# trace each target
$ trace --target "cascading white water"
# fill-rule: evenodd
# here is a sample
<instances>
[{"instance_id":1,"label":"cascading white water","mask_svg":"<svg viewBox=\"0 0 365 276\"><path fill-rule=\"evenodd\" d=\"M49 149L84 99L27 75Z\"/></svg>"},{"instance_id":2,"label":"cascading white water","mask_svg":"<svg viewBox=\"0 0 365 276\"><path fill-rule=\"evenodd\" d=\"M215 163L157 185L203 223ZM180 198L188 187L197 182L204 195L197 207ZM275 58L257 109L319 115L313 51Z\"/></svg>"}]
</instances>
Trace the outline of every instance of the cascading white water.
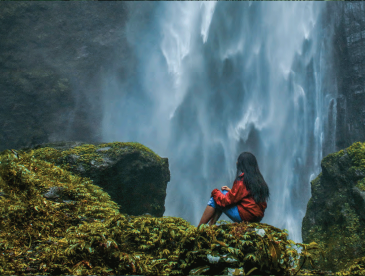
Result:
<instances>
[{"instance_id":1,"label":"cascading white water","mask_svg":"<svg viewBox=\"0 0 365 276\"><path fill-rule=\"evenodd\" d=\"M130 8L139 11L131 14L126 32L130 44L135 52L137 69L133 78L123 81L115 74L106 76L103 94L104 100L103 141L137 141L149 147L161 156L169 158L171 178L167 191L165 216L181 217L197 225L209 199L212 190L226 185L231 187L236 173L236 160L241 151L250 151L256 156L262 173L270 189L271 195L263 222L289 231L289 238L301 243L301 224L310 195L310 180L319 173L323 139L323 120L326 116L330 98L324 96L321 85L324 74L321 70L322 52L318 22L324 4L316 2L188 2L155 2L144 9L143 4L130 3ZM142 17L148 22L144 25L140 22ZM220 218L229 220L225 215Z\"/></svg>"}]
</instances>

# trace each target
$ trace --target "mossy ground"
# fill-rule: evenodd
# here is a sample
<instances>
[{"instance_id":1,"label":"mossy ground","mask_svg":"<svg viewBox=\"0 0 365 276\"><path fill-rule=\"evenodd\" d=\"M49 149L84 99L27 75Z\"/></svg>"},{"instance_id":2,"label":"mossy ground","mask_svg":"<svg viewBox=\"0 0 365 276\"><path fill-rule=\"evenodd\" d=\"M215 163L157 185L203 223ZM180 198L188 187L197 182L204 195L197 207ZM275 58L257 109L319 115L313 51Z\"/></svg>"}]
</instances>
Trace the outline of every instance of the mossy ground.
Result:
<instances>
[{"instance_id":1,"label":"mossy ground","mask_svg":"<svg viewBox=\"0 0 365 276\"><path fill-rule=\"evenodd\" d=\"M260 223L229 223L221 220L218 225L209 227L205 225L198 229L183 219L174 217L130 216L119 213L117 204L100 187L93 185L90 179L78 176L55 164L36 158L37 154L49 154L49 158L59 158L54 150L45 148L42 152L36 150L25 152L5 151L0 158L0 250L0 273L6 275L24 275L28 274L49 275L71 274L76 275L113 275L118 274L137 275L148 275L225 274L232 273L237 275L252 274L291 275L296 273L300 266L296 247L302 247L301 257L311 261L319 256L316 244L297 244L287 239L288 233L272 226ZM54 186L64 188L62 195L52 201L42 196L49 188ZM96 149L91 145L83 147L84 151L78 152L79 156L91 154Z\"/></svg>"}]
</instances>

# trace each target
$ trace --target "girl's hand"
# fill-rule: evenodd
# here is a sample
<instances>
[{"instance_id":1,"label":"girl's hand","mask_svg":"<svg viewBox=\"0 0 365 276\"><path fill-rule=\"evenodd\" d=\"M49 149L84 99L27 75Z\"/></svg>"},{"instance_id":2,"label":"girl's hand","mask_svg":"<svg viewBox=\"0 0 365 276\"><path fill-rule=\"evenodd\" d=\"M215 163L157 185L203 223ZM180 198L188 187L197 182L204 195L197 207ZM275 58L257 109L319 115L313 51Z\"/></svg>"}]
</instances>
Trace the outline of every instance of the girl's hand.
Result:
<instances>
[{"instance_id":1,"label":"girl's hand","mask_svg":"<svg viewBox=\"0 0 365 276\"><path fill-rule=\"evenodd\" d=\"M230 187L224 186L220 189L225 190L227 190L228 192L232 189L228 188Z\"/></svg>"}]
</instances>

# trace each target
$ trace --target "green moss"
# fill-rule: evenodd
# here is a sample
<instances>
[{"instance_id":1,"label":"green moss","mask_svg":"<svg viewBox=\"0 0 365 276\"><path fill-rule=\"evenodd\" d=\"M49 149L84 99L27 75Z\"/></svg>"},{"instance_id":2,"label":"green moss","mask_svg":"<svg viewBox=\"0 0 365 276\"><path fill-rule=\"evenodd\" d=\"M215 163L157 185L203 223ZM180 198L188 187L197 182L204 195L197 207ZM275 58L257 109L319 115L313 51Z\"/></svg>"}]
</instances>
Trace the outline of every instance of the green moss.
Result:
<instances>
[{"instance_id":1,"label":"green moss","mask_svg":"<svg viewBox=\"0 0 365 276\"><path fill-rule=\"evenodd\" d=\"M365 257L361 257L352 261L351 265L347 268L341 271L336 273L336 275L358 275L365 275Z\"/></svg>"},{"instance_id":2,"label":"green moss","mask_svg":"<svg viewBox=\"0 0 365 276\"><path fill-rule=\"evenodd\" d=\"M112 143L101 144L100 143L99 148L107 147L111 147L111 150L106 151L106 153L112 157L115 156L119 155L121 153L126 150L138 150L143 154L141 155L152 157L155 161L160 162L161 162L161 158L149 148L139 143L135 142L114 142Z\"/></svg>"},{"instance_id":3,"label":"green moss","mask_svg":"<svg viewBox=\"0 0 365 276\"><path fill-rule=\"evenodd\" d=\"M336 164L339 158L339 155L335 154L337 153L332 153L323 158L321 162L321 166L327 170L329 174L335 174L337 169L334 165L335 164Z\"/></svg>"},{"instance_id":4,"label":"green moss","mask_svg":"<svg viewBox=\"0 0 365 276\"><path fill-rule=\"evenodd\" d=\"M365 143L357 142L346 149L351 157L352 161L352 165L354 165L348 170L354 175L355 175L360 172L361 173L365 173ZM365 191L365 178L361 178L363 179L358 180L356 184L356 185L360 190Z\"/></svg>"},{"instance_id":5,"label":"green moss","mask_svg":"<svg viewBox=\"0 0 365 276\"><path fill-rule=\"evenodd\" d=\"M308 203L307 212L312 213L308 216L315 219L314 226L308 219L303 221L303 231L307 231L303 235L306 241L313 241L319 244L319 246L325 253L324 255L327 261L319 262L320 266L326 269L337 270L342 269L347 266L356 257L364 252L362 249L364 245L365 235L363 228L364 226L359 217L359 210L354 207L351 198L354 185L360 189L365 191L365 178L363 177L365 170L365 143L358 142L345 149L335 153L330 154L322 159L322 164L325 174L320 173L317 178L311 182L312 196Z\"/></svg>"},{"instance_id":6,"label":"green moss","mask_svg":"<svg viewBox=\"0 0 365 276\"><path fill-rule=\"evenodd\" d=\"M62 169L70 169L82 165L86 171L92 169L91 164L97 165L102 163L104 154L111 158L116 158L120 155L127 152L138 151L144 158L151 159L160 163L164 160L150 149L139 143L135 142L114 142L112 143L106 143L97 145L89 144L85 144L61 151L50 147L46 147L34 150L33 155L38 158L59 164ZM69 165L69 158L72 157L76 164ZM110 149L99 152L96 150L109 147Z\"/></svg>"},{"instance_id":7,"label":"green moss","mask_svg":"<svg viewBox=\"0 0 365 276\"><path fill-rule=\"evenodd\" d=\"M59 256L67 256L67 246L64 249L60 255L60 247L71 244L75 245L75 239L81 234L75 233L71 234L73 227L76 229L81 226L83 220L89 222L86 227L91 231L105 227L105 223L101 223L98 219L106 220L109 216L119 215L118 205L110 200L110 196L97 186L93 185L90 179L77 176L53 164L33 157L33 151L16 155L9 151L5 151L0 158L1 191L6 195L0 197L0 251L5 252L5 255L0 256L0 272L14 274L25 272L25 268L31 269L28 262L32 260L31 264L42 267L41 271L44 272L53 267L52 263L61 263ZM52 187L61 187L65 190L55 201L48 200L41 195ZM20 257L16 257L21 251L23 255ZM89 248L85 243L82 247ZM52 151L47 150L48 154Z\"/></svg>"},{"instance_id":8,"label":"green moss","mask_svg":"<svg viewBox=\"0 0 365 276\"><path fill-rule=\"evenodd\" d=\"M358 187L360 190L365 191L365 178L363 178L363 179L357 182L356 187Z\"/></svg>"},{"instance_id":9,"label":"green moss","mask_svg":"<svg viewBox=\"0 0 365 276\"><path fill-rule=\"evenodd\" d=\"M57 161L58 159L62 157L62 155L60 151L59 150L52 148L46 147L44 148L38 149L33 152L33 156L36 158L42 159L43 160L47 160L52 163L58 162Z\"/></svg>"},{"instance_id":10,"label":"green moss","mask_svg":"<svg viewBox=\"0 0 365 276\"><path fill-rule=\"evenodd\" d=\"M320 184L320 179L322 176L322 171L315 179L311 181L311 185L313 186L313 189L317 189L319 184Z\"/></svg>"},{"instance_id":11,"label":"green moss","mask_svg":"<svg viewBox=\"0 0 365 276\"><path fill-rule=\"evenodd\" d=\"M340 150L340 151L333 153L333 156L337 157L335 158L340 158L341 157L345 154L344 150Z\"/></svg>"},{"instance_id":12,"label":"green moss","mask_svg":"<svg viewBox=\"0 0 365 276\"><path fill-rule=\"evenodd\" d=\"M362 228L358 216L354 210L348 203L343 203L341 208L334 215L334 216L338 222L340 217L344 219L341 224L336 223L329 226L325 229L320 225L316 225L309 230L309 240L316 242L325 254L325 258L335 263L335 267L338 269L342 269L347 266L348 263L351 262L356 255L355 250L362 244L365 237L364 233L362 233Z\"/></svg>"},{"instance_id":13,"label":"green moss","mask_svg":"<svg viewBox=\"0 0 365 276\"><path fill-rule=\"evenodd\" d=\"M365 170L365 143L357 142L353 144L348 148L347 147L347 152L348 152L352 159L353 165L357 167L362 170Z\"/></svg>"},{"instance_id":14,"label":"green moss","mask_svg":"<svg viewBox=\"0 0 365 276\"><path fill-rule=\"evenodd\" d=\"M39 275L96 275L126 274L141 275L187 275L208 266L212 274L227 274L227 267L242 273L252 271L270 274L287 274L295 272L298 268L298 254L295 247L303 247L301 255L309 259L315 256L316 245L297 244L287 239L288 233L272 226L261 223L230 223L220 220L218 225L210 227L203 225L198 229L181 218L169 217L155 218L151 216L128 216L119 213L117 204L111 201L109 195L86 178L79 177L49 162L36 158L34 155L43 153L53 159L62 158L62 152L48 148L42 151L32 151L19 153L7 151L0 156L0 187L5 196L0 196L0 251L6 254L0 256L0 274L24 274L28 272ZM96 150L94 145L84 145L73 151L86 159ZM52 187L61 187L65 190L54 201L41 195ZM208 255L221 257L216 266L209 262ZM259 229L264 230L264 234L256 234Z\"/></svg>"},{"instance_id":15,"label":"green moss","mask_svg":"<svg viewBox=\"0 0 365 276\"><path fill-rule=\"evenodd\" d=\"M322 167L326 167L329 171L331 173L333 173L332 168L334 166L332 165L337 163L339 159L340 158L346 154L344 150L340 150L340 151L333 153L329 154L325 157L323 158L321 163Z\"/></svg>"}]
</instances>

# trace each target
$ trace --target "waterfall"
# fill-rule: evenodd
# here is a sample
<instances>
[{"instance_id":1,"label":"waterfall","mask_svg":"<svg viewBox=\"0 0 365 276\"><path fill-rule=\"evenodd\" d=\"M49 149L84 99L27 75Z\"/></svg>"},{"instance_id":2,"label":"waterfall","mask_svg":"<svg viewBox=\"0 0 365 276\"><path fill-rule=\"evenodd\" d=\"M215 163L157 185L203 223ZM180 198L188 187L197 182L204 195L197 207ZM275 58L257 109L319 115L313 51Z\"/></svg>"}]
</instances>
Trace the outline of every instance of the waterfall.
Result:
<instances>
[{"instance_id":1,"label":"waterfall","mask_svg":"<svg viewBox=\"0 0 365 276\"><path fill-rule=\"evenodd\" d=\"M236 173L236 160L241 152L248 151L254 154L271 193L263 222L289 231L289 238L301 243L301 226L310 194L310 182L320 171L320 163L322 156L324 125L331 99L323 91L323 53L328 50L323 48L320 16L325 4L317 2L175 2L129 3L131 11L126 28L126 35L135 57L134 73L126 79L111 70L105 76L103 99L104 114L103 123L103 141L137 141L149 147L161 156L169 158L171 180L168 185L164 216L182 217L197 226L213 189L226 185L231 187ZM230 220L223 215L220 219Z\"/></svg>"}]
</instances>

